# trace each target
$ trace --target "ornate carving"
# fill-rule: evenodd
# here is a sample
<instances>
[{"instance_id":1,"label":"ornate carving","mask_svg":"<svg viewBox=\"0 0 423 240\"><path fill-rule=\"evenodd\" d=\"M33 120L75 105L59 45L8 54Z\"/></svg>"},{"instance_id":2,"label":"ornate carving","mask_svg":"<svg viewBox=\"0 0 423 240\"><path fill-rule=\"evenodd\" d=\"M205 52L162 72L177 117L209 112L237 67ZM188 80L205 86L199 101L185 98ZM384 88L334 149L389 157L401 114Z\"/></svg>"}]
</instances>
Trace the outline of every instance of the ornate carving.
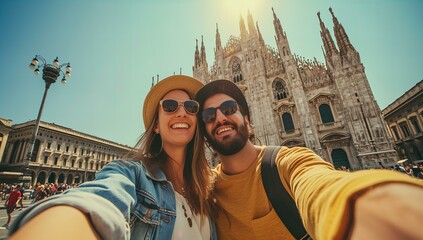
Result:
<instances>
[{"instance_id":1,"label":"ornate carving","mask_svg":"<svg viewBox=\"0 0 423 240\"><path fill-rule=\"evenodd\" d=\"M234 37L235 36L230 36L230 37L227 44L226 45L223 50L224 56L225 57L232 56L233 54L241 51L240 38Z\"/></svg>"}]
</instances>

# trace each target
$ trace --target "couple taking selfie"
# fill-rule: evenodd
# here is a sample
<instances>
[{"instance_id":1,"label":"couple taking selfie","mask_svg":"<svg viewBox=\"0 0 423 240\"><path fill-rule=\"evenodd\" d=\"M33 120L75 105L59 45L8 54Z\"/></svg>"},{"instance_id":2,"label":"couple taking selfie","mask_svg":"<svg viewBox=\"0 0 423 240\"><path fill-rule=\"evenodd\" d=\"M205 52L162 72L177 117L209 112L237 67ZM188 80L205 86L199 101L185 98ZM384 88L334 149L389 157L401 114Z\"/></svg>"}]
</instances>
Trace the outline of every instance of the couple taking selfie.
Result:
<instances>
[{"instance_id":1,"label":"couple taking selfie","mask_svg":"<svg viewBox=\"0 0 423 240\"><path fill-rule=\"evenodd\" d=\"M9 239L221 239L386 239L421 239L421 222L423 218L423 208L419 200L423 199L423 183L397 172L385 170L368 170L352 172L338 171L308 148L299 147L281 147L274 151L272 165L280 185L273 185L273 190L285 189L300 219L300 224L290 224L290 216L284 219L284 215L288 214L288 207L281 202L269 201L269 193L263 184L262 161L269 147L254 145L249 138L251 131L249 108L244 95L233 82L225 80L213 81L205 85L191 76L173 75L160 81L152 87L145 99L142 114L145 131L130 159L112 161L96 174L95 180L86 182L79 187L51 197L29 207L17 217L10 228ZM206 144L218 153L221 163L214 170L209 167L205 154ZM305 236L296 234L296 225L301 225L305 231Z\"/></svg>"}]
</instances>

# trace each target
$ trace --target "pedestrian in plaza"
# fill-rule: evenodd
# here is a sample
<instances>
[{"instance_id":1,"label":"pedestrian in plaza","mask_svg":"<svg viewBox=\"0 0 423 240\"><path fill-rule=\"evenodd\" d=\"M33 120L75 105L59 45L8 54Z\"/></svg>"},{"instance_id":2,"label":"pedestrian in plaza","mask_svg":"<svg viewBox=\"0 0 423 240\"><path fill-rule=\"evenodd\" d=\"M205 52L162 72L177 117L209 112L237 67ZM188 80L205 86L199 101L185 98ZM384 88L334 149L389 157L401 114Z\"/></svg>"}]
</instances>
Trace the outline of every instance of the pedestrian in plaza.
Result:
<instances>
[{"instance_id":1,"label":"pedestrian in plaza","mask_svg":"<svg viewBox=\"0 0 423 240\"><path fill-rule=\"evenodd\" d=\"M175 75L162 80L152 87L144 100L143 117L145 132L141 137L132 160L116 160L108 164L97 174L95 180L81 184L79 188L70 189L62 194L50 197L36 205L28 208L19 215L11 226L10 233L12 239L24 239L29 235L39 234L60 235L62 239L90 239L94 238L109 239L184 239L216 239L213 217L214 202L210 194L212 173L205 157L203 139L199 133L196 114L199 106L193 99L195 92L204 84L188 76ZM68 228L71 234L64 233Z\"/></svg>"},{"instance_id":2,"label":"pedestrian in plaza","mask_svg":"<svg viewBox=\"0 0 423 240\"><path fill-rule=\"evenodd\" d=\"M323 160L311 150L301 147L282 147L273 152L273 175L277 177L266 186L275 191L270 193L263 185L263 181L267 182L270 171L263 175L263 166L270 158L268 154L269 146L255 146L249 139L249 134L252 130L247 102L241 90L232 81L218 80L207 84L198 91L195 98L200 103L199 126L208 143L219 155L221 162L215 170L217 177L215 181L214 194L219 210L216 221L219 239L291 239L305 237L307 233L314 239L328 240L333 239L422 239L421 230L423 215L423 207L418 199L423 199L423 183L398 172L386 170L369 170L349 172L335 170L331 164ZM291 226L292 218L285 218L290 210L289 200L293 203L294 212L291 216L299 215L299 224ZM280 192L283 188L287 192L280 202L274 200L275 205L271 204L269 196L274 196L273 192ZM302 223L305 228L302 235L298 228ZM279 180L281 187L276 187ZM282 206L282 211L275 210Z\"/></svg>"},{"instance_id":3,"label":"pedestrian in plaza","mask_svg":"<svg viewBox=\"0 0 423 240\"><path fill-rule=\"evenodd\" d=\"M417 178L422 179L423 179L423 164L419 164L418 166L419 170L417 174Z\"/></svg>"},{"instance_id":4,"label":"pedestrian in plaza","mask_svg":"<svg viewBox=\"0 0 423 240\"><path fill-rule=\"evenodd\" d=\"M48 195L46 191L45 190L45 186L43 185L39 185L41 186L38 186L35 192L35 196L32 201L31 204L35 203L44 199L48 197Z\"/></svg>"},{"instance_id":5,"label":"pedestrian in plaza","mask_svg":"<svg viewBox=\"0 0 423 240\"><path fill-rule=\"evenodd\" d=\"M24 198L25 200L24 195L25 189L23 186L20 188L21 198L22 198L20 202L19 200L20 206L20 210L19 208L20 212L24 207L23 202Z\"/></svg>"},{"instance_id":6,"label":"pedestrian in plaza","mask_svg":"<svg viewBox=\"0 0 423 240\"><path fill-rule=\"evenodd\" d=\"M9 198L6 201L4 205L5 205L8 218L7 223L4 225L2 226L5 227L7 230L8 228L12 218L11 214L16 208L20 201L22 197L22 196L20 192L21 187L20 185L16 185L16 186L10 194Z\"/></svg>"}]
</instances>

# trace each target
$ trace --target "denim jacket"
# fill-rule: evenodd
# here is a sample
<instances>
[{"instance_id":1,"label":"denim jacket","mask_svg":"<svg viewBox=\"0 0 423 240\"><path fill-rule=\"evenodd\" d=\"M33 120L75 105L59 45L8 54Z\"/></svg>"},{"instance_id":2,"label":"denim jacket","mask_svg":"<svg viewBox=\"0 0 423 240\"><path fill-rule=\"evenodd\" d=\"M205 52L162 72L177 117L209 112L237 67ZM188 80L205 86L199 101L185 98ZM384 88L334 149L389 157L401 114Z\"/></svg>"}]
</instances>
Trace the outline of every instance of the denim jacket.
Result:
<instances>
[{"instance_id":1,"label":"denim jacket","mask_svg":"<svg viewBox=\"0 0 423 240\"><path fill-rule=\"evenodd\" d=\"M47 208L56 205L70 205L78 208L89 215L92 223L102 239L121 239L129 237L128 228L125 232L125 224L121 225L122 219L116 216L117 208L123 215L130 228L130 239L171 239L174 227L176 216L176 202L173 188L170 182L166 178L163 172L159 169L153 172L149 172L142 163L136 161L116 160L105 166L101 171L96 174L96 179L82 184L79 188L71 189L60 195L56 195L29 208L19 216L13 223L10 230L11 234L15 231L28 220L38 213ZM217 239L215 225L211 220L210 229L211 239ZM102 199L98 196L108 199L116 208Z\"/></svg>"}]
</instances>

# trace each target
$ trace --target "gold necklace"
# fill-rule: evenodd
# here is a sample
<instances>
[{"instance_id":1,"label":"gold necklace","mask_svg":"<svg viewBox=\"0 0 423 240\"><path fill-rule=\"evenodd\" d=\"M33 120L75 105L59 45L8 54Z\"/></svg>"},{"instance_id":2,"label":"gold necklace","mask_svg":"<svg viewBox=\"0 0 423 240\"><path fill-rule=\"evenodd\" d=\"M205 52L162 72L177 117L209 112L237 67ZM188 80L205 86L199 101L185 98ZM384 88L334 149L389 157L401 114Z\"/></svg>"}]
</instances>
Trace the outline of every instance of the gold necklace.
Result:
<instances>
[{"instance_id":1,"label":"gold necklace","mask_svg":"<svg viewBox=\"0 0 423 240\"><path fill-rule=\"evenodd\" d=\"M184 215L187 220L190 227L192 227L192 221L191 217L188 216L186 207L185 206L184 201L181 201L182 205L182 209L184 210ZM185 191L183 187L181 188L182 192L182 195L184 199L185 200L186 200L185 195Z\"/></svg>"},{"instance_id":2,"label":"gold necklace","mask_svg":"<svg viewBox=\"0 0 423 240\"><path fill-rule=\"evenodd\" d=\"M187 201L185 195L185 188L184 190L183 184L179 184L182 185L180 188L181 192L182 193L180 193L183 198L183 200L181 200L182 208L184 211L184 215L187 220L189 227L192 227L192 221L191 217L189 217L187 213L187 209L185 206L184 202ZM176 192L180 192L176 190L179 186L176 185L178 185L176 176L175 171L176 170L172 167L171 166L172 172L171 170L172 179L174 179L174 191ZM182 169L183 169L183 166L173 159L171 158L170 157L171 161L172 161Z\"/></svg>"}]
</instances>

